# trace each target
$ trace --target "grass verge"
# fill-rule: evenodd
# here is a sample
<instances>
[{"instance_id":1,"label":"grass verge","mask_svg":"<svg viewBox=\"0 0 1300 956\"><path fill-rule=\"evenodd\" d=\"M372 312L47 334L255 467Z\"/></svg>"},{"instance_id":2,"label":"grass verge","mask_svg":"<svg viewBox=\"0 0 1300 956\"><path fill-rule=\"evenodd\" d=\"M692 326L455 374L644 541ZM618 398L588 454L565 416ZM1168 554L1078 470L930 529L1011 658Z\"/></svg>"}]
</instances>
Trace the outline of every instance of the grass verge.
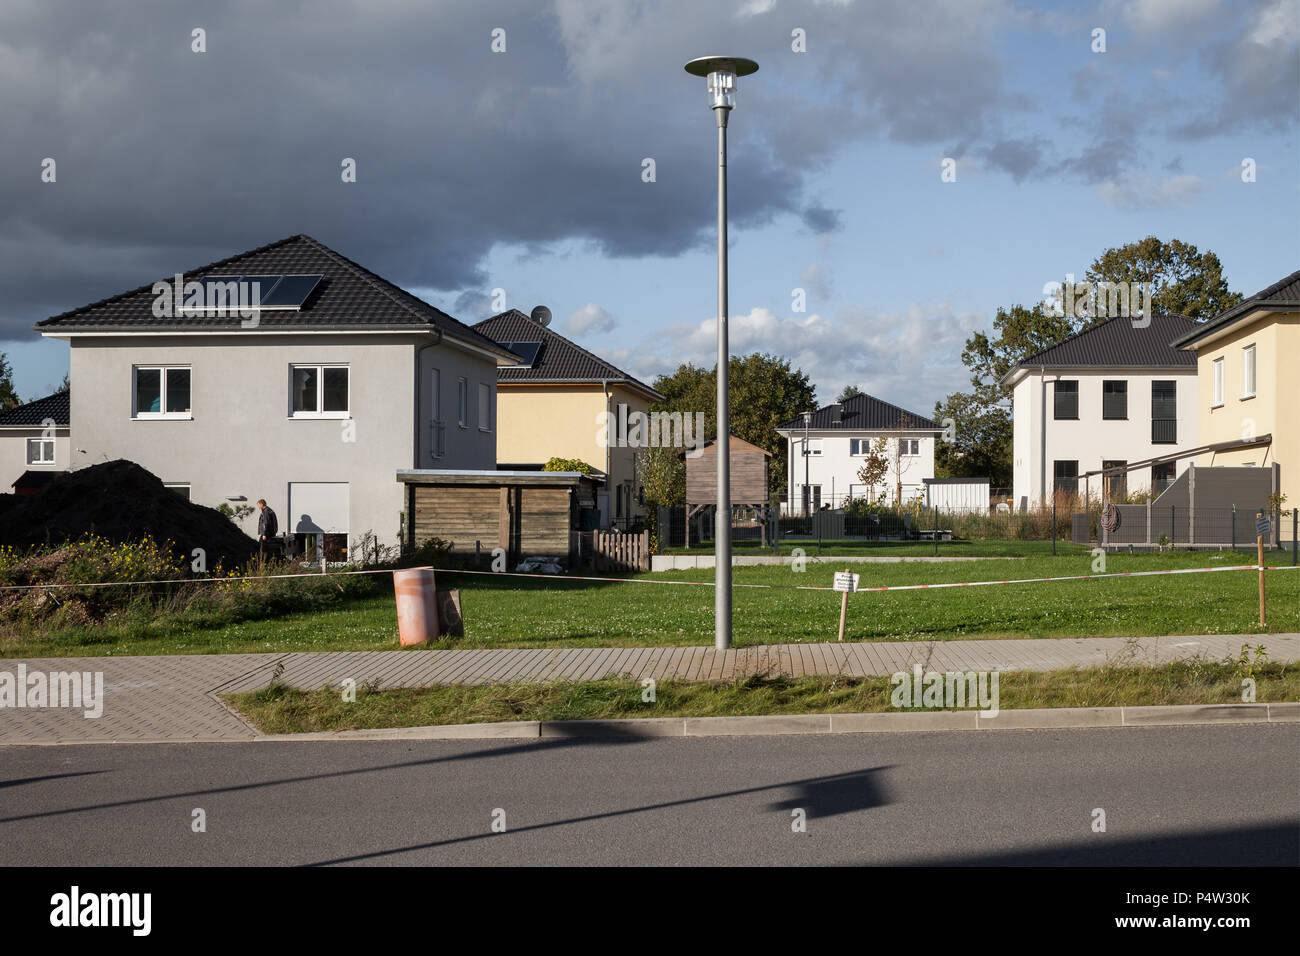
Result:
<instances>
[{"instance_id":1,"label":"grass verge","mask_svg":"<svg viewBox=\"0 0 1300 956\"><path fill-rule=\"evenodd\" d=\"M759 675L727 683L664 681L655 686L655 702L644 702L641 683L633 678L580 682L512 683L489 685L445 685L426 688L380 690L370 687L358 687L355 702L347 702L336 688L305 692L278 685L225 698L261 730L270 734L507 721L877 712L891 711L889 677L775 677ZM1243 677L1252 673L1258 701L1300 701L1300 667L1283 664L1256 664L1249 671L1236 662L1212 662L1199 658L1158 666L1003 672L998 679L1000 709L1240 703Z\"/></svg>"}]
</instances>

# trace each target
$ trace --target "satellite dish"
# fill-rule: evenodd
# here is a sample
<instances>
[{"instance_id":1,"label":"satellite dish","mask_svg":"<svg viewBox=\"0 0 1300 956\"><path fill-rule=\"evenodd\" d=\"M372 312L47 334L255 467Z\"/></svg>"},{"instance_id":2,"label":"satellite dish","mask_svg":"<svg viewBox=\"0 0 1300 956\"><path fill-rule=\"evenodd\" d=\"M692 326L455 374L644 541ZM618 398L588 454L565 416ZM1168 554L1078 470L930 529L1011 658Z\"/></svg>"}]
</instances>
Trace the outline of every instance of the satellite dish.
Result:
<instances>
[{"instance_id":1,"label":"satellite dish","mask_svg":"<svg viewBox=\"0 0 1300 956\"><path fill-rule=\"evenodd\" d=\"M531 311L530 316L532 320L544 327L548 326L552 317L551 311L545 305L538 305Z\"/></svg>"}]
</instances>

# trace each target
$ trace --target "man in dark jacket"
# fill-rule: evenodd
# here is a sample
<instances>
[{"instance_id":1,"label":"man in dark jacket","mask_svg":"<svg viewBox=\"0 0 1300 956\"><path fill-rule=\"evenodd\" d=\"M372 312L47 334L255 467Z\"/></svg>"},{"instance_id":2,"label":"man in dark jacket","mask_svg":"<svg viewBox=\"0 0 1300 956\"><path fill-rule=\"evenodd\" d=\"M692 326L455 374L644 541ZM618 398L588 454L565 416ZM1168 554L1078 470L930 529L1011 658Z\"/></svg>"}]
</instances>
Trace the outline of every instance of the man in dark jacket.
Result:
<instances>
[{"instance_id":1,"label":"man in dark jacket","mask_svg":"<svg viewBox=\"0 0 1300 956\"><path fill-rule=\"evenodd\" d=\"M258 523L258 537L260 550L264 553L269 546L274 546L274 540L278 532L278 522L274 511L269 507L264 499L258 499L257 506L260 511Z\"/></svg>"}]
</instances>

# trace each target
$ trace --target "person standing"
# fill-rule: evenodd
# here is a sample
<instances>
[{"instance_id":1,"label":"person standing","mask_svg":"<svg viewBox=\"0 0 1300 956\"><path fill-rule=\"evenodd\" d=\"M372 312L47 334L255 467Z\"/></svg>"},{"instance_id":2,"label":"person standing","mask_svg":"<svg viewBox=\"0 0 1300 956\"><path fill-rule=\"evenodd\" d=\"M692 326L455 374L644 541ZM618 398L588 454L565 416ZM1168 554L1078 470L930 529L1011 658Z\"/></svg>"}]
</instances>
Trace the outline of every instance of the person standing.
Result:
<instances>
[{"instance_id":1,"label":"person standing","mask_svg":"<svg viewBox=\"0 0 1300 956\"><path fill-rule=\"evenodd\" d=\"M256 504L260 512L258 523L258 531L259 551L264 554L268 546L273 546L274 539L278 533L278 521L274 511L267 504L266 499L259 499Z\"/></svg>"}]
</instances>

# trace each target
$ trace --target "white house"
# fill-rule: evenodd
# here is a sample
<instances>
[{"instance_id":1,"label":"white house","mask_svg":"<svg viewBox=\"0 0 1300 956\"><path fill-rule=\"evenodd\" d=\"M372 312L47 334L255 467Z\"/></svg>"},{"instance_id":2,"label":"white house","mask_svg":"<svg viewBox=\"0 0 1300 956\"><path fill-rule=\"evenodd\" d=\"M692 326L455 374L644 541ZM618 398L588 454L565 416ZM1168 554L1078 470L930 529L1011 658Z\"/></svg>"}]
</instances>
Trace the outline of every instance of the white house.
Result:
<instances>
[{"instance_id":1,"label":"white house","mask_svg":"<svg viewBox=\"0 0 1300 956\"><path fill-rule=\"evenodd\" d=\"M69 412L69 392L65 390L0 413L0 493L7 493L11 489L19 493L34 492L57 473L68 470L70 461Z\"/></svg>"},{"instance_id":2,"label":"white house","mask_svg":"<svg viewBox=\"0 0 1300 956\"><path fill-rule=\"evenodd\" d=\"M393 479L398 469L496 469L496 381L498 364L517 364L520 358L501 345L309 237L299 235L184 273L185 301L159 302L161 283L144 286L37 323L42 335L71 343L71 441L62 466L76 468L118 457L136 462L198 504L251 504L264 497L279 516L280 531L297 535L299 544L336 560L352 553L367 531L386 544L397 544L405 501L403 486ZM249 317L227 308L215 293L252 287L256 281L261 292Z\"/></svg>"},{"instance_id":3,"label":"white house","mask_svg":"<svg viewBox=\"0 0 1300 956\"><path fill-rule=\"evenodd\" d=\"M861 393L841 403L834 403L781 424L776 431L786 439L788 453L787 498L782 507L788 513L805 514L825 506L836 508L853 498L884 499L891 503L902 502L925 497L925 480L934 476L934 445L943 428L931 419ZM883 479L873 487L865 486L857 473L882 438L890 468Z\"/></svg>"},{"instance_id":4,"label":"white house","mask_svg":"<svg viewBox=\"0 0 1300 956\"><path fill-rule=\"evenodd\" d=\"M1178 315L1153 315L1144 327L1140 318L1118 317L1101 322L1025 359L1002 379L1012 388L1014 457L1013 484L1016 507L1023 508L1048 502L1053 488L1083 494L1086 484L1091 495L1117 501L1127 492L1152 490L1158 493L1187 468L1190 458L1139 465L1125 474L1084 476L1102 469L1125 468L1197 447L1197 370L1194 354L1176 349L1170 344L1196 327L1195 321Z\"/></svg>"}]
</instances>

